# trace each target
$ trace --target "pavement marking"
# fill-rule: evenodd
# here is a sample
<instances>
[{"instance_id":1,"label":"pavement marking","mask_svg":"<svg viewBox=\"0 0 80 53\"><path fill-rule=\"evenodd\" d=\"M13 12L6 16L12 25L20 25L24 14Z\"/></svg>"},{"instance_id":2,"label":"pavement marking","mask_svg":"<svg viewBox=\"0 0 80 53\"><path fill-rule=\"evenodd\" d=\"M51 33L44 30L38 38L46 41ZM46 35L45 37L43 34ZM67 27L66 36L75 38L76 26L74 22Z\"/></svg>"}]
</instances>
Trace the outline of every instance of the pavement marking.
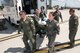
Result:
<instances>
[{"instance_id":1,"label":"pavement marking","mask_svg":"<svg viewBox=\"0 0 80 53\"><path fill-rule=\"evenodd\" d=\"M57 45L55 46L55 50L58 50L66 48L70 46L68 41L67 43L63 43L59 45ZM36 53L47 53L48 52L48 48L44 48L46 49L43 49L39 51L35 52ZM80 44L80 39L75 41L75 45L76 45Z\"/></svg>"},{"instance_id":2,"label":"pavement marking","mask_svg":"<svg viewBox=\"0 0 80 53\"><path fill-rule=\"evenodd\" d=\"M8 40L14 38L22 36L22 34L15 34L13 35L8 36L1 38L0 37L0 42Z\"/></svg>"},{"instance_id":3,"label":"pavement marking","mask_svg":"<svg viewBox=\"0 0 80 53\"><path fill-rule=\"evenodd\" d=\"M47 49L43 49L45 50L34 52L37 53L47 53L49 51Z\"/></svg>"},{"instance_id":4,"label":"pavement marking","mask_svg":"<svg viewBox=\"0 0 80 53\"><path fill-rule=\"evenodd\" d=\"M78 42L75 42L75 44L80 44L80 41L76 41Z\"/></svg>"}]
</instances>

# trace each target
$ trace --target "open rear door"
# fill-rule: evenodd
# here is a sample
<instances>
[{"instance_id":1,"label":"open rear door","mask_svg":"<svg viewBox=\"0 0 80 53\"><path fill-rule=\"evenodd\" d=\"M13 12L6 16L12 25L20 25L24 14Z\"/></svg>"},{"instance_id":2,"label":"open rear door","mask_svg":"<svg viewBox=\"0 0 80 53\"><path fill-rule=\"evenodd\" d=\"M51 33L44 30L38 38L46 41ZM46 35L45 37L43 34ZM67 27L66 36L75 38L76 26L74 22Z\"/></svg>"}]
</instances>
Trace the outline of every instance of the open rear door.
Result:
<instances>
[{"instance_id":1,"label":"open rear door","mask_svg":"<svg viewBox=\"0 0 80 53\"><path fill-rule=\"evenodd\" d=\"M41 9L43 6L46 13L47 11L47 0L37 0L37 5L38 9Z\"/></svg>"}]
</instances>

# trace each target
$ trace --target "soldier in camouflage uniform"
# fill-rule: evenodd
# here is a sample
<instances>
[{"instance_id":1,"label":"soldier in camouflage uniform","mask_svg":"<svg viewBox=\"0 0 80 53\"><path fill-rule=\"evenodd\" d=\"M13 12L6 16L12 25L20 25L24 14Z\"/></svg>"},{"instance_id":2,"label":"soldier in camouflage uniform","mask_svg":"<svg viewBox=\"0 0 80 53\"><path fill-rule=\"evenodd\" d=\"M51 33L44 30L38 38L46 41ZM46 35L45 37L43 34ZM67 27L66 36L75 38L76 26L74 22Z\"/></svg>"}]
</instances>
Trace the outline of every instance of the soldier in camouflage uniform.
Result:
<instances>
[{"instance_id":1,"label":"soldier in camouflage uniform","mask_svg":"<svg viewBox=\"0 0 80 53\"><path fill-rule=\"evenodd\" d=\"M70 43L70 47L71 49L74 45L76 32L77 32L79 22L78 24L78 16L75 15L75 10L71 8L69 11L70 15L71 15L69 21L69 35Z\"/></svg>"},{"instance_id":2,"label":"soldier in camouflage uniform","mask_svg":"<svg viewBox=\"0 0 80 53\"><path fill-rule=\"evenodd\" d=\"M22 11L19 13L21 18L20 21L20 23L18 31L19 34L22 28L23 34L24 32L23 36L23 40L25 47L26 50L23 52L26 52L30 50L31 52L31 49L28 42L29 39L32 44L32 50L35 50L35 41L33 37L34 33L35 35L35 30L34 21L29 17L27 17L25 11Z\"/></svg>"},{"instance_id":3,"label":"soldier in camouflage uniform","mask_svg":"<svg viewBox=\"0 0 80 53\"><path fill-rule=\"evenodd\" d=\"M40 15L41 11L38 9L36 9L35 12L35 14L33 18L35 25L36 30L36 34L37 34L42 38L43 38L41 30L42 28L41 29L42 25L39 24L40 19L41 19Z\"/></svg>"},{"instance_id":4,"label":"soldier in camouflage uniform","mask_svg":"<svg viewBox=\"0 0 80 53\"><path fill-rule=\"evenodd\" d=\"M36 34L39 34L40 27L39 24L40 16L39 18L40 11L41 10L37 9L35 11L34 17L32 17L34 21L36 30Z\"/></svg>"},{"instance_id":5,"label":"soldier in camouflage uniform","mask_svg":"<svg viewBox=\"0 0 80 53\"><path fill-rule=\"evenodd\" d=\"M49 41L48 44L48 49L49 47L48 53L54 53L54 43L56 36L56 34L59 34L59 27L58 23L54 18L56 14L54 12L50 12L49 15L49 19L47 21L47 36Z\"/></svg>"},{"instance_id":6,"label":"soldier in camouflage uniform","mask_svg":"<svg viewBox=\"0 0 80 53\"><path fill-rule=\"evenodd\" d=\"M44 20L44 19L46 16L47 18L46 13L43 5L41 8L40 17L43 22Z\"/></svg>"},{"instance_id":7,"label":"soldier in camouflage uniform","mask_svg":"<svg viewBox=\"0 0 80 53\"><path fill-rule=\"evenodd\" d=\"M56 9L55 14L56 12L56 15L54 19L58 22L59 22L59 18L61 18L62 23L63 21L62 16L60 10L59 12L59 7L57 5Z\"/></svg>"},{"instance_id":8,"label":"soldier in camouflage uniform","mask_svg":"<svg viewBox=\"0 0 80 53\"><path fill-rule=\"evenodd\" d=\"M36 31L38 31L39 25L39 23L38 23L40 19L39 14L40 14L40 10L38 9L36 9L35 12L34 19L33 17L36 29Z\"/></svg>"}]
</instances>

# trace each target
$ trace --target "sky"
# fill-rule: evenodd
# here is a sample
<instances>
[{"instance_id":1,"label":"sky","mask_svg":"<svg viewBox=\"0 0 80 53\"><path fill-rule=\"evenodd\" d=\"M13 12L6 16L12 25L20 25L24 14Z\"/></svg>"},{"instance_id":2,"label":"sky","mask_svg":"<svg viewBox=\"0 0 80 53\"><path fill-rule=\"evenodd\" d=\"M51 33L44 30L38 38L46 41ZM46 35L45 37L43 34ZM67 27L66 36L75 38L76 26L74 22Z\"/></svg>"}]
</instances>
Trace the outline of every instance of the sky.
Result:
<instances>
[{"instance_id":1,"label":"sky","mask_svg":"<svg viewBox=\"0 0 80 53\"><path fill-rule=\"evenodd\" d=\"M57 5L70 7L80 7L80 0L53 0L52 2L52 6Z\"/></svg>"},{"instance_id":2,"label":"sky","mask_svg":"<svg viewBox=\"0 0 80 53\"><path fill-rule=\"evenodd\" d=\"M0 4L1 6L1 1L2 1L4 0L0 0Z\"/></svg>"}]
</instances>

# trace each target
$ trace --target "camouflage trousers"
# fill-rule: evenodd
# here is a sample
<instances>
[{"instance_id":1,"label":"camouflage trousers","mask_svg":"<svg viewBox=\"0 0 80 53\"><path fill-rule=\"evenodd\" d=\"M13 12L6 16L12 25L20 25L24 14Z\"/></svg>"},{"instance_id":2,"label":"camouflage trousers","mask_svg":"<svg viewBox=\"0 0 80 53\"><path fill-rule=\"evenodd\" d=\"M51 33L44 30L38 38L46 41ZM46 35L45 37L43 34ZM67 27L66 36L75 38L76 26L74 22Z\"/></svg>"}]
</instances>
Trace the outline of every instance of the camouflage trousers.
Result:
<instances>
[{"instance_id":1,"label":"camouflage trousers","mask_svg":"<svg viewBox=\"0 0 80 53\"><path fill-rule=\"evenodd\" d=\"M69 37L71 47L73 45L74 45L76 33L77 31L77 29L73 29L75 30L70 30L69 33Z\"/></svg>"},{"instance_id":2,"label":"camouflage trousers","mask_svg":"<svg viewBox=\"0 0 80 53\"><path fill-rule=\"evenodd\" d=\"M56 34L52 34L54 35L48 35L48 49L49 47L48 53L54 53L55 51L55 47L54 49L55 43L54 42L56 38Z\"/></svg>"},{"instance_id":3,"label":"camouflage trousers","mask_svg":"<svg viewBox=\"0 0 80 53\"><path fill-rule=\"evenodd\" d=\"M30 36L30 37L25 36L27 35L23 35L23 40L26 50L35 50L36 48L36 42L34 38L35 37ZM30 40L31 45L30 46L28 40ZM32 48L31 49L31 47L32 47Z\"/></svg>"}]
</instances>

